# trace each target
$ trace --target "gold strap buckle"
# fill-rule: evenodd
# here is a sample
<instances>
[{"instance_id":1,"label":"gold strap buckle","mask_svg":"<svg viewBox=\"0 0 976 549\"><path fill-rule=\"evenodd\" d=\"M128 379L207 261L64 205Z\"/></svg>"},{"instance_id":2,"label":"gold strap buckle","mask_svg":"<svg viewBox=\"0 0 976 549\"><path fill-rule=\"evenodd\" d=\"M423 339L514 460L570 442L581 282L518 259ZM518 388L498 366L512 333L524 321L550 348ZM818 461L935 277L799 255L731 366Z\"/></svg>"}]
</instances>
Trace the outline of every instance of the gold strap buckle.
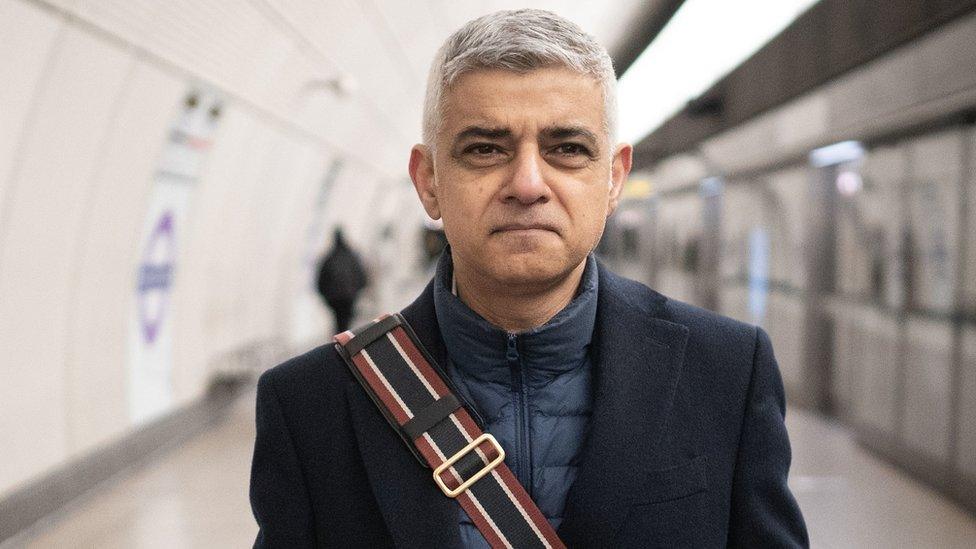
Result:
<instances>
[{"instance_id":1,"label":"gold strap buckle","mask_svg":"<svg viewBox=\"0 0 976 549\"><path fill-rule=\"evenodd\" d=\"M485 476L504 461L505 455L504 449L500 446L496 439L489 433L484 433L471 442L434 470L433 477L435 482L446 496L451 498L455 498L476 482ZM449 488L444 482L442 478L442 474L449 469L458 461L471 451L479 446L485 441L489 441L496 450L498 454L498 456L457 488L453 489Z\"/></svg>"}]
</instances>

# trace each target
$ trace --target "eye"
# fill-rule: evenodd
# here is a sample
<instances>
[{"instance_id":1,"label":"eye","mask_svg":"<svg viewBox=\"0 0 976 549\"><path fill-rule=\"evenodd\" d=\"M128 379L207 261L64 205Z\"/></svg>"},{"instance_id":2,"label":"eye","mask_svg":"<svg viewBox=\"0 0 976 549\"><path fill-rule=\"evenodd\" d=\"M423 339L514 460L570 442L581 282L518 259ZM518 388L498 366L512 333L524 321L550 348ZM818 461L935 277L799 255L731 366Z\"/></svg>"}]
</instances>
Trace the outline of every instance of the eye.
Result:
<instances>
[{"instance_id":1,"label":"eye","mask_svg":"<svg viewBox=\"0 0 976 549\"><path fill-rule=\"evenodd\" d=\"M495 166L506 161L509 157L509 152L502 146L496 143L484 142L479 143L473 143L460 149L460 153L456 154L457 159L471 167L479 168Z\"/></svg>"},{"instance_id":2,"label":"eye","mask_svg":"<svg viewBox=\"0 0 976 549\"><path fill-rule=\"evenodd\" d=\"M558 145L555 149L555 153L566 156L577 156L582 155L589 156L590 154L589 150L583 145L576 143L565 143Z\"/></svg>"},{"instance_id":3,"label":"eye","mask_svg":"<svg viewBox=\"0 0 976 549\"><path fill-rule=\"evenodd\" d=\"M489 156L501 152L499 147L497 145L489 143L479 143L467 147L463 152L473 154L476 156Z\"/></svg>"}]
</instances>

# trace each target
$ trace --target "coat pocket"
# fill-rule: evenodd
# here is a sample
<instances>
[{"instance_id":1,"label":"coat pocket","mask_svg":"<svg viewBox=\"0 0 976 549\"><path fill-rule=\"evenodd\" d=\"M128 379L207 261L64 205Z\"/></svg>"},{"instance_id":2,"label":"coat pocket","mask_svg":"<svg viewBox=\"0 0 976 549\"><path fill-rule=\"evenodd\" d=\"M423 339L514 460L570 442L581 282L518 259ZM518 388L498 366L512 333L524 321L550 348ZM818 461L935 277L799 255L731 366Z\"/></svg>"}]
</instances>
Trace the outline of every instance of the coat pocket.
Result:
<instances>
[{"instance_id":1,"label":"coat pocket","mask_svg":"<svg viewBox=\"0 0 976 549\"><path fill-rule=\"evenodd\" d=\"M674 549L678 548L699 549L710 545L707 541L705 513L707 498L706 460L704 456L699 456L676 466L652 472L646 475L640 491L633 500L623 526L614 539L613 546L617 548L661 548Z\"/></svg>"},{"instance_id":2,"label":"coat pocket","mask_svg":"<svg viewBox=\"0 0 976 549\"><path fill-rule=\"evenodd\" d=\"M670 468L650 472L647 476L632 505L641 505L658 503L682 498L707 490L706 463L704 455L700 455L690 460Z\"/></svg>"}]
</instances>

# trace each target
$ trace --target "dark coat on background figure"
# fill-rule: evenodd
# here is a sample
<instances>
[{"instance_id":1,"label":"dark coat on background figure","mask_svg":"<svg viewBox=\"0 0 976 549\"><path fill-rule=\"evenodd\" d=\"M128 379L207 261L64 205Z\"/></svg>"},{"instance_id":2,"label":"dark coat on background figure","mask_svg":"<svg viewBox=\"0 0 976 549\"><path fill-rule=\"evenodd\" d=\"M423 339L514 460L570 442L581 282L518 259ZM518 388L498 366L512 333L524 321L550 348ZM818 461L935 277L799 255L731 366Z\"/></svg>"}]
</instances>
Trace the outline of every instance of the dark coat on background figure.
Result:
<instances>
[{"instance_id":1,"label":"dark coat on background figure","mask_svg":"<svg viewBox=\"0 0 976 549\"><path fill-rule=\"evenodd\" d=\"M617 276L600 266L596 325L592 339L595 394L589 434L584 443L578 477L571 488L558 534L569 547L802 547L808 544L803 518L786 482L791 456L784 420L784 392L769 338L761 329L667 298L638 283ZM250 489L251 503L260 529L255 547L456 547L460 544L456 501L446 498L386 421L330 343L269 370L260 378L257 400L257 431ZM446 364L446 351L437 321L431 286L402 313L437 363Z\"/></svg>"},{"instance_id":2,"label":"dark coat on background figure","mask_svg":"<svg viewBox=\"0 0 976 549\"><path fill-rule=\"evenodd\" d=\"M337 229L335 233L335 242L329 254L324 257L319 266L316 283L318 292L324 301L333 311L336 318L336 332L341 332L348 329L354 312L355 302L359 293L367 284L368 280L362 264L358 256L347 244L341 230Z\"/></svg>"}]
</instances>

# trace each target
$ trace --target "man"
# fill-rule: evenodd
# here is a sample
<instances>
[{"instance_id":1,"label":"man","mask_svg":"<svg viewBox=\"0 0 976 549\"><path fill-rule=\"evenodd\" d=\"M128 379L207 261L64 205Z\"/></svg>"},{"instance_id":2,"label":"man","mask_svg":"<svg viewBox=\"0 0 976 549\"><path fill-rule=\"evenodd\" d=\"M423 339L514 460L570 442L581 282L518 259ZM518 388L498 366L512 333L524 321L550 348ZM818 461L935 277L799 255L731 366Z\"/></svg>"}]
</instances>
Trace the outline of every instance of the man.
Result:
<instances>
[{"instance_id":1,"label":"man","mask_svg":"<svg viewBox=\"0 0 976 549\"><path fill-rule=\"evenodd\" d=\"M805 525L786 483L791 452L783 420L783 390L768 337L761 330L673 300L609 272L591 256L631 167L631 146L615 144L614 74L606 51L574 25L546 11L524 10L491 14L468 23L448 39L433 62L425 104L424 144L413 147L408 170L429 217L442 219L449 244L431 284L402 314L437 365L445 371L465 406L501 444L507 466L562 542L571 547L806 547ZM259 383L257 432L250 498L261 529L255 546L480 547L489 545L467 511L442 492L388 423L332 345L325 345L264 373Z\"/></svg>"},{"instance_id":2,"label":"man","mask_svg":"<svg viewBox=\"0 0 976 549\"><path fill-rule=\"evenodd\" d=\"M356 301L360 292L367 284L367 276L358 256L347 244L341 228L336 228L334 234L334 243L332 248L320 263L316 283L317 289L324 302L334 313L336 332L342 332L348 329L354 314Z\"/></svg>"}]
</instances>

